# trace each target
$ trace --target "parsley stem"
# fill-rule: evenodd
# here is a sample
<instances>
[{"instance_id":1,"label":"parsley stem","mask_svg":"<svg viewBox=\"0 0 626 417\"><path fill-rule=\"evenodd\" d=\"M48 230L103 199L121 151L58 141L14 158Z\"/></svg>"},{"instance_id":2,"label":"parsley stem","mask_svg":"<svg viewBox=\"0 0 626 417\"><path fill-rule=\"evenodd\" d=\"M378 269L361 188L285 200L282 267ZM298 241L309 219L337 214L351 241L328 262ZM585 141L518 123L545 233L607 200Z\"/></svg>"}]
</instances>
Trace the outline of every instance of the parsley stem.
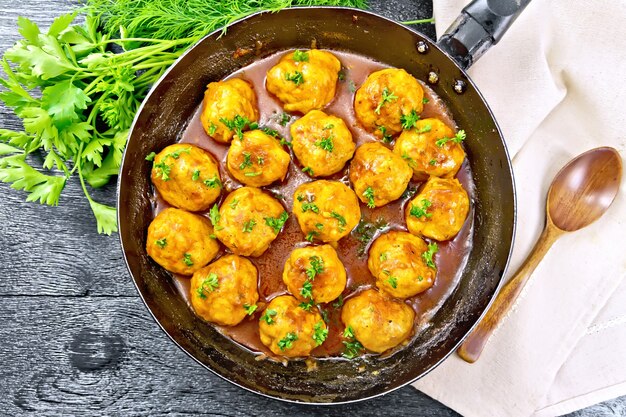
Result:
<instances>
[{"instance_id":1,"label":"parsley stem","mask_svg":"<svg viewBox=\"0 0 626 417\"><path fill-rule=\"evenodd\" d=\"M435 23L435 19L434 16L428 19L423 19L407 21L402 21L401 23L405 25L417 24L430 23L434 24Z\"/></svg>"}]
</instances>

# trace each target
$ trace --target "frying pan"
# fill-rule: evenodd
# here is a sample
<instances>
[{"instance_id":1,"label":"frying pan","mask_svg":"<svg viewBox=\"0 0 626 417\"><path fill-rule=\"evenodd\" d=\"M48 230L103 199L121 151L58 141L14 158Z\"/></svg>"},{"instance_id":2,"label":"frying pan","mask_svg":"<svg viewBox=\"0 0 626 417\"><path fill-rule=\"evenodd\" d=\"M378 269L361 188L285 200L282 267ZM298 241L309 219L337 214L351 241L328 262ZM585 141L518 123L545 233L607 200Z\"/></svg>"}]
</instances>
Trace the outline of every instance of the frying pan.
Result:
<instances>
[{"instance_id":1,"label":"frying pan","mask_svg":"<svg viewBox=\"0 0 626 417\"><path fill-rule=\"evenodd\" d=\"M311 403L340 403L366 399L397 389L423 376L453 352L487 309L506 269L513 241L515 222L515 193L510 161L499 129L489 108L465 71L488 47L497 42L528 1L502 0L495 2L483 0L470 4L437 44L415 31L383 17L368 12L346 8L294 8L275 13L259 13L234 23L223 37L221 31L210 34L189 50L176 62L153 88L136 116L124 156L118 186L118 218L121 244L129 271L143 300L157 322L176 344L198 362L221 377L248 390L281 400ZM472 249L458 286L428 324L406 348L386 358L372 357L353 360L319 360L315 371L308 371L304 361L293 361L286 366L270 360L256 361L254 353L222 335L194 314L180 295L168 273L149 259L145 249L146 230L152 217L150 167L144 160L147 154L173 143L179 136L202 100L205 86L260 58L285 49L310 47L313 39L319 48L349 51L407 70L419 79L431 81L430 87L446 102L456 121L468 133L465 147L475 183L475 225ZM243 55L233 53L239 48L250 48L258 53Z\"/></svg>"}]
</instances>

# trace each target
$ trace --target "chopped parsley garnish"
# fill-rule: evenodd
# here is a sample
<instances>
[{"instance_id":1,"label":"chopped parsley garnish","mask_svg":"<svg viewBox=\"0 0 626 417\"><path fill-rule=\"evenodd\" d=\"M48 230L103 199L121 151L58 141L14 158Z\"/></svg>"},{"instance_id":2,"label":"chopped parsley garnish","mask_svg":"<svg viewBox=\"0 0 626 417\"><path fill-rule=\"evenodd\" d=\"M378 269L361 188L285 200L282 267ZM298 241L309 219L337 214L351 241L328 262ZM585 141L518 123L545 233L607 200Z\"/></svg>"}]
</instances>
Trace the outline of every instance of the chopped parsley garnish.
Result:
<instances>
[{"instance_id":1,"label":"chopped parsley garnish","mask_svg":"<svg viewBox=\"0 0 626 417\"><path fill-rule=\"evenodd\" d=\"M329 152L333 152L334 148L334 144L333 141L334 135L330 135L330 136L323 138L320 140L315 142L314 145L320 148Z\"/></svg>"},{"instance_id":2,"label":"chopped parsley garnish","mask_svg":"<svg viewBox=\"0 0 626 417\"><path fill-rule=\"evenodd\" d=\"M158 163L153 165L154 169L161 171L159 172L161 173L157 172L157 176L160 176L163 181L167 181L170 179L169 175L171 170L171 166L163 162Z\"/></svg>"},{"instance_id":3,"label":"chopped parsley garnish","mask_svg":"<svg viewBox=\"0 0 626 417\"><path fill-rule=\"evenodd\" d=\"M221 216L219 213L219 209L216 203L210 210L209 213L209 217L212 224L215 230L220 230L224 228L218 224L220 220Z\"/></svg>"},{"instance_id":4,"label":"chopped parsley garnish","mask_svg":"<svg viewBox=\"0 0 626 417\"><path fill-rule=\"evenodd\" d=\"M233 201L229 203L229 206L233 209L235 209L237 205L239 202L240 201L236 198L234 199L233 200Z\"/></svg>"},{"instance_id":5,"label":"chopped parsley garnish","mask_svg":"<svg viewBox=\"0 0 626 417\"><path fill-rule=\"evenodd\" d=\"M334 124L330 123L326 124L323 128L323 130L329 130L334 128Z\"/></svg>"},{"instance_id":6,"label":"chopped parsley garnish","mask_svg":"<svg viewBox=\"0 0 626 417\"><path fill-rule=\"evenodd\" d=\"M429 99L425 97L422 99L422 103L425 104L427 104L429 101Z\"/></svg>"},{"instance_id":7,"label":"chopped parsley garnish","mask_svg":"<svg viewBox=\"0 0 626 417\"><path fill-rule=\"evenodd\" d=\"M183 258L183 262L188 266L193 266L194 264L191 258L191 254L187 253L185 253Z\"/></svg>"},{"instance_id":8,"label":"chopped parsley garnish","mask_svg":"<svg viewBox=\"0 0 626 417\"><path fill-rule=\"evenodd\" d=\"M437 161L435 159L431 159L429 162L429 165L433 166L436 165Z\"/></svg>"},{"instance_id":9,"label":"chopped parsley garnish","mask_svg":"<svg viewBox=\"0 0 626 417\"><path fill-rule=\"evenodd\" d=\"M262 174L262 171L257 171L259 172L248 172L244 173L244 176L249 177L253 177L258 176Z\"/></svg>"},{"instance_id":10,"label":"chopped parsley garnish","mask_svg":"<svg viewBox=\"0 0 626 417\"><path fill-rule=\"evenodd\" d=\"M322 223L316 223L315 226L317 229L322 230L323 230L324 226Z\"/></svg>"},{"instance_id":11,"label":"chopped parsley garnish","mask_svg":"<svg viewBox=\"0 0 626 417\"><path fill-rule=\"evenodd\" d=\"M303 75L300 71L296 71L292 74L293 73L286 73L285 75L285 79L292 82L297 86L298 86L304 83L304 80Z\"/></svg>"},{"instance_id":12,"label":"chopped parsley garnish","mask_svg":"<svg viewBox=\"0 0 626 417\"><path fill-rule=\"evenodd\" d=\"M309 280L313 280L316 276L324 272L324 263L323 259L318 256L311 256L309 259L310 263L310 267L306 269L306 274Z\"/></svg>"},{"instance_id":13,"label":"chopped parsley garnish","mask_svg":"<svg viewBox=\"0 0 626 417\"><path fill-rule=\"evenodd\" d=\"M341 293L337 299L337 300L334 304L333 302L333 307L337 309L341 308L343 304L343 296Z\"/></svg>"},{"instance_id":14,"label":"chopped parsley garnish","mask_svg":"<svg viewBox=\"0 0 626 417\"><path fill-rule=\"evenodd\" d=\"M253 122L245 117L239 116L241 115L237 115L231 120L224 118L220 118L219 121L228 127L232 131L241 139L243 138L243 130L247 127L252 130L258 128L258 123Z\"/></svg>"},{"instance_id":15,"label":"chopped parsley garnish","mask_svg":"<svg viewBox=\"0 0 626 417\"><path fill-rule=\"evenodd\" d=\"M375 206L374 189L370 186L366 188L366 189L363 193L363 197L364 197L368 200L366 205L370 208L374 208Z\"/></svg>"},{"instance_id":16,"label":"chopped parsley garnish","mask_svg":"<svg viewBox=\"0 0 626 417\"><path fill-rule=\"evenodd\" d=\"M342 82L345 81L345 73L343 67L338 73L338 80Z\"/></svg>"},{"instance_id":17,"label":"chopped parsley garnish","mask_svg":"<svg viewBox=\"0 0 626 417\"><path fill-rule=\"evenodd\" d=\"M427 213L427 209L433 204L427 199L423 199L417 204L412 205L410 211L410 215L415 217L419 219L421 217L429 218L432 217L432 213Z\"/></svg>"},{"instance_id":18,"label":"chopped parsley garnish","mask_svg":"<svg viewBox=\"0 0 626 417\"><path fill-rule=\"evenodd\" d=\"M292 147L292 143L285 139L286 138L281 138L280 140L280 144L283 145L285 145L289 147L290 148Z\"/></svg>"},{"instance_id":19,"label":"chopped parsley garnish","mask_svg":"<svg viewBox=\"0 0 626 417\"><path fill-rule=\"evenodd\" d=\"M162 238L155 241L156 245L162 249L162 248L166 247L167 243L167 239L166 238Z\"/></svg>"},{"instance_id":20,"label":"chopped parsley garnish","mask_svg":"<svg viewBox=\"0 0 626 417\"><path fill-rule=\"evenodd\" d=\"M242 230L242 232L247 233L251 233L253 229L256 224L256 221L253 219L250 220L244 223Z\"/></svg>"},{"instance_id":21,"label":"chopped parsley garnish","mask_svg":"<svg viewBox=\"0 0 626 417\"><path fill-rule=\"evenodd\" d=\"M171 152L165 155L164 159L168 157L172 157L173 159L177 159L179 158L181 153L185 153L189 154L191 149L192 148L183 148L185 149L180 149L176 151Z\"/></svg>"},{"instance_id":22,"label":"chopped parsley garnish","mask_svg":"<svg viewBox=\"0 0 626 417\"><path fill-rule=\"evenodd\" d=\"M260 157L257 157L257 161L258 165L264 165L264 158L262 156L258 156Z\"/></svg>"},{"instance_id":23,"label":"chopped parsley garnish","mask_svg":"<svg viewBox=\"0 0 626 417\"><path fill-rule=\"evenodd\" d=\"M345 227L347 223L345 217L334 211L331 211L330 216L338 220L340 227Z\"/></svg>"},{"instance_id":24,"label":"chopped parsley garnish","mask_svg":"<svg viewBox=\"0 0 626 417\"><path fill-rule=\"evenodd\" d=\"M306 235L305 239L310 242L313 242L314 237L318 235L319 235L319 233L315 231L311 231Z\"/></svg>"},{"instance_id":25,"label":"chopped parsley garnish","mask_svg":"<svg viewBox=\"0 0 626 417\"><path fill-rule=\"evenodd\" d=\"M382 252L379 256L379 261L382 262L387 260L388 258L387 254L386 252Z\"/></svg>"},{"instance_id":26,"label":"chopped parsley garnish","mask_svg":"<svg viewBox=\"0 0 626 417\"><path fill-rule=\"evenodd\" d=\"M357 87L353 80L350 80L348 84L348 87L349 91L353 93L356 92L357 88Z\"/></svg>"},{"instance_id":27,"label":"chopped parsley garnish","mask_svg":"<svg viewBox=\"0 0 626 417\"><path fill-rule=\"evenodd\" d=\"M344 331L343 333L343 337L346 338L351 339L355 337L354 334L353 329L350 327L352 326L347 326Z\"/></svg>"},{"instance_id":28,"label":"chopped parsley garnish","mask_svg":"<svg viewBox=\"0 0 626 417\"><path fill-rule=\"evenodd\" d=\"M373 238L377 231L384 229L389 225L383 217L379 217L375 222L367 221L366 219L362 219L353 232L352 232L360 243L357 252L357 256L361 257L367 254L367 248L369 243Z\"/></svg>"},{"instance_id":29,"label":"chopped parsley garnish","mask_svg":"<svg viewBox=\"0 0 626 417\"><path fill-rule=\"evenodd\" d=\"M352 359L359 355L363 349L363 348L362 344L358 341L356 340L351 342L345 341L343 341L344 346L345 344L345 349L342 355L346 358L348 359Z\"/></svg>"},{"instance_id":30,"label":"chopped parsley garnish","mask_svg":"<svg viewBox=\"0 0 626 417\"><path fill-rule=\"evenodd\" d=\"M265 127L261 129L264 133L275 138L279 138L280 136L279 132L273 129L266 127Z\"/></svg>"},{"instance_id":31,"label":"chopped parsley garnish","mask_svg":"<svg viewBox=\"0 0 626 417\"><path fill-rule=\"evenodd\" d=\"M199 288L197 289L197 293L200 298L206 298L205 290L208 294L218 288L219 284L218 279L218 275L215 273L210 273L202 282Z\"/></svg>"},{"instance_id":32,"label":"chopped parsley garnish","mask_svg":"<svg viewBox=\"0 0 626 417\"><path fill-rule=\"evenodd\" d=\"M382 136L382 141L385 143L391 143L393 138L392 135L387 133L387 128L384 126L379 126L378 129L381 132Z\"/></svg>"},{"instance_id":33,"label":"chopped parsley garnish","mask_svg":"<svg viewBox=\"0 0 626 417\"><path fill-rule=\"evenodd\" d=\"M272 317L277 315L277 311L268 308L263 312L265 313L261 316L260 321L265 321L266 323L271 325L271 324L275 323L275 321Z\"/></svg>"},{"instance_id":34,"label":"chopped parsley garnish","mask_svg":"<svg viewBox=\"0 0 626 417\"><path fill-rule=\"evenodd\" d=\"M264 218L266 224L270 227L278 234L284 225L287 220L289 215L287 211L284 211L278 218L268 217Z\"/></svg>"},{"instance_id":35,"label":"chopped parsley garnish","mask_svg":"<svg viewBox=\"0 0 626 417\"><path fill-rule=\"evenodd\" d=\"M244 170L245 168L250 167L253 165L251 158L252 155L249 152L245 151L241 153L243 154L244 159L239 166L240 171L241 170Z\"/></svg>"},{"instance_id":36,"label":"chopped parsley garnish","mask_svg":"<svg viewBox=\"0 0 626 417\"><path fill-rule=\"evenodd\" d=\"M430 132L432 128L432 125L430 124L426 124L425 126L418 130L418 134Z\"/></svg>"},{"instance_id":37,"label":"chopped parsley garnish","mask_svg":"<svg viewBox=\"0 0 626 417\"><path fill-rule=\"evenodd\" d=\"M312 168L308 167L303 167L302 170L303 173L307 173L311 175L314 175Z\"/></svg>"},{"instance_id":38,"label":"chopped parsley garnish","mask_svg":"<svg viewBox=\"0 0 626 417\"><path fill-rule=\"evenodd\" d=\"M312 285L311 281L307 280L308 281L305 281L300 291L300 293L304 299L313 299L312 289Z\"/></svg>"},{"instance_id":39,"label":"chopped parsley garnish","mask_svg":"<svg viewBox=\"0 0 626 417\"><path fill-rule=\"evenodd\" d=\"M389 276L388 280L387 281L392 288L396 289L397 287L397 278L393 276Z\"/></svg>"},{"instance_id":40,"label":"chopped parsley garnish","mask_svg":"<svg viewBox=\"0 0 626 417\"><path fill-rule=\"evenodd\" d=\"M297 199L300 203L301 202L305 199L304 195L300 194L298 194Z\"/></svg>"},{"instance_id":41,"label":"chopped parsley garnish","mask_svg":"<svg viewBox=\"0 0 626 417\"><path fill-rule=\"evenodd\" d=\"M220 179L216 176L212 177L214 178L204 180L204 183L207 187L212 188L221 188L221 183Z\"/></svg>"},{"instance_id":42,"label":"chopped parsley garnish","mask_svg":"<svg viewBox=\"0 0 626 417\"><path fill-rule=\"evenodd\" d=\"M291 349L294 341L298 340L298 338L296 334L292 332L289 332L285 337L278 342L278 347L279 347L281 351L283 351L287 349Z\"/></svg>"},{"instance_id":43,"label":"chopped parsley garnish","mask_svg":"<svg viewBox=\"0 0 626 417\"><path fill-rule=\"evenodd\" d=\"M436 145L439 147L443 147L447 142L451 141L455 143L459 144L465 140L466 138L466 134L464 130L459 130L453 138L444 137L436 141Z\"/></svg>"},{"instance_id":44,"label":"chopped parsley garnish","mask_svg":"<svg viewBox=\"0 0 626 417\"><path fill-rule=\"evenodd\" d=\"M309 299L309 300L305 302L301 302L299 305L299 307L306 311L310 311L311 309L315 304L315 303L313 299Z\"/></svg>"},{"instance_id":45,"label":"chopped parsley garnish","mask_svg":"<svg viewBox=\"0 0 626 417\"><path fill-rule=\"evenodd\" d=\"M287 124L291 119L291 115L288 114L283 112L278 120L278 123L283 127L287 125Z\"/></svg>"},{"instance_id":46,"label":"chopped parsley garnish","mask_svg":"<svg viewBox=\"0 0 626 417\"><path fill-rule=\"evenodd\" d=\"M381 100L378 104L375 110L374 110L376 114L380 114L380 111L382 108L386 103L394 101L398 99L398 97L386 87L383 90L382 94L382 98Z\"/></svg>"},{"instance_id":47,"label":"chopped parsley garnish","mask_svg":"<svg viewBox=\"0 0 626 417\"><path fill-rule=\"evenodd\" d=\"M212 121L209 126L208 132L210 136L211 135L215 134L215 133L217 129L217 125L215 125Z\"/></svg>"},{"instance_id":48,"label":"chopped parsley garnish","mask_svg":"<svg viewBox=\"0 0 626 417\"><path fill-rule=\"evenodd\" d=\"M293 55L293 60L296 62L307 62L309 61L309 57L308 53L304 51L296 50Z\"/></svg>"},{"instance_id":49,"label":"chopped parsley garnish","mask_svg":"<svg viewBox=\"0 0 626 417\"><path fill-rule=\"evenodd\" d=\"M422 257L425 262L427 266L433 269L437 269L433 259L434 254L438 252L438 247L437 243L432 243L428 244L428 250L422 253Z\"/></svg>"},{"instance_id":50,"label":"chopped parsley garnish","mask_svg":"<svg viewBox=\"0 0 626 417\"><path fill-rule=\"evenodd\" d=\"M145 158L146 161L153 161L156 155L156 153L154 152L152 152L148 154Z\"/></svg>"},{"instance_id":51,"label":"chopped parsley garnish","mask_svg":"<svg viewBox=\"0 0 626 417\"><path fill-rule=\"evenodd\" d=\"M418 276L418 282L422 282L424 279L422 276Z\"/></svg>"},{"instance_id":52,"label":"chopped parsley garnish","mask_svg":"<svg viewBox=\"0 0 626 417\"><path fill-rule=\"evenodd\" d=\"M192 179L193 181L197 181L199 178L200 174L200 170L194 170L194 171L192 175Z\"/></svg>"},{"instance_id":53,"label":"chopped parsley garnish","mask_svg":"<svg viewBox=\"0 0 626 417\"><path fill-rule=\"evenodd\" d=\"M314 203L304 202L301 207L303 213L307 211L311 211L317 214L318 212L319 214L319 209L317 205Z\"/></svg>"},{"instance_id":54,"label":"chopped parsley garnish","mask_svg":"<svg viewBox=\"0 0 626 417\"><path fill-rule=\"evenodd\" d=\"M403 153L401 156L408 164L411 168L415 168L417 164L416 163L414 159L407 154L409 153L404 152Z\"/></svg>"},{"instance_id":55,"label":"chopped parsley garnish","mask_svg":"<svg viewBox=\"0 0 626 417\"><path fill-rule=\"evenodd\" d=\"M420 117L415 110L411 110L411 112L407 115L401 115L400 119L402 126L402 128L407 130L413 128L416 124Z\"/></svg>"},{"instance_id":56,"label":"chopped parsley garnish","mask_svg":"<svg viewBox=\"0 0 626 417\"><path fill-rule=\"evenodd\" d=\"M315 342L315 346L320 346L326 339L328 335L328 330L325 325L323 321L319 321L321 322L316 323L314 327L314 333L312 337Z\"/></svg>"},{"instance_id":57,"label":"chopped parsley garnish","mask_svg":"<svg viewBox=\"0 0 626 417\"><path fill-rule=\"evenodd\" d=\"M246 312L247 315L251 316L257 310L258 306L256 305L252 305L244 304L243 307Z\"/></svg>"}]
</instances>

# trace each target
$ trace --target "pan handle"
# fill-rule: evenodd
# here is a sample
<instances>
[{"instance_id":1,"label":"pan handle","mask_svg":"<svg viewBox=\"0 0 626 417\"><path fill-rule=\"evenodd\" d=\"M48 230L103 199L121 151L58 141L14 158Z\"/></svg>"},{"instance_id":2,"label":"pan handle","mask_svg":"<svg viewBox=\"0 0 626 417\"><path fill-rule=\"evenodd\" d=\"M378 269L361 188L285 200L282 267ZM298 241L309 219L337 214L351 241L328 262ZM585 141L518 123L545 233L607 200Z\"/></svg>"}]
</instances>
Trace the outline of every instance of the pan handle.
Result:
<instances>
[{"instance_id":1,"label":"pan handle","mask_svg":"<svg viewBox=\"0 0 626 417\"><path fill-rule=\"evenodd\" d=\"M530 0L474 0L464 8L459 16L439 39L438 45L455 59L459 65L465 69L469 68L485 52L499 41L510 26L530 2Z\"/></svg>"}]
</instances>

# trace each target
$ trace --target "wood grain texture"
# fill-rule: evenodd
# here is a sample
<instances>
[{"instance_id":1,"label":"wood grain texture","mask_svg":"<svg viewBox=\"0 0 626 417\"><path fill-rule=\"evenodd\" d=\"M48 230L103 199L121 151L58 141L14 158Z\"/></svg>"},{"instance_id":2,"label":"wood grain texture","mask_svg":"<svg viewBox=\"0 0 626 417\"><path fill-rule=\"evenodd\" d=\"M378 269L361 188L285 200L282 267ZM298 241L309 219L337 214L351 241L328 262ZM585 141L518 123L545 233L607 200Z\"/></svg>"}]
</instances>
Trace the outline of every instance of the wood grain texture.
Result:
<instances>
[{"instance_id":1,"label":"wood grain texture","mask_svg":"<svg viewBox=\"0 0 626 417\"><path fill-rule=\"evenodd\" d=\"M264 398L240 389L208 372L176 347L158 327L138 297L124 265L117 237L97 236L95 222L77 181L71 180L63 193L59 207L52 208L24 202L25 195L0 183L0 341L0 415L125 415L182 415L193 414L235 416L261 415L270 416L338 416L348 415L371 416L456 416L455 412L409 387L368 402L345 406L317 408L284 403ZM0 0L0 51L5 51L18 37L15 21L20 14L46 27L56 15L75 9L78 0ZM398 19L430 18L432 9L428 0L396 1L374 0L373 10ZM626 415L626 399L619 399L576 413L577 417L599 415L604 417ZM110 204L115 204L115 184L94 192L94 199ZM19 121L0 105L0 128L19 128Z\"/></svg>"}]
</instances>

